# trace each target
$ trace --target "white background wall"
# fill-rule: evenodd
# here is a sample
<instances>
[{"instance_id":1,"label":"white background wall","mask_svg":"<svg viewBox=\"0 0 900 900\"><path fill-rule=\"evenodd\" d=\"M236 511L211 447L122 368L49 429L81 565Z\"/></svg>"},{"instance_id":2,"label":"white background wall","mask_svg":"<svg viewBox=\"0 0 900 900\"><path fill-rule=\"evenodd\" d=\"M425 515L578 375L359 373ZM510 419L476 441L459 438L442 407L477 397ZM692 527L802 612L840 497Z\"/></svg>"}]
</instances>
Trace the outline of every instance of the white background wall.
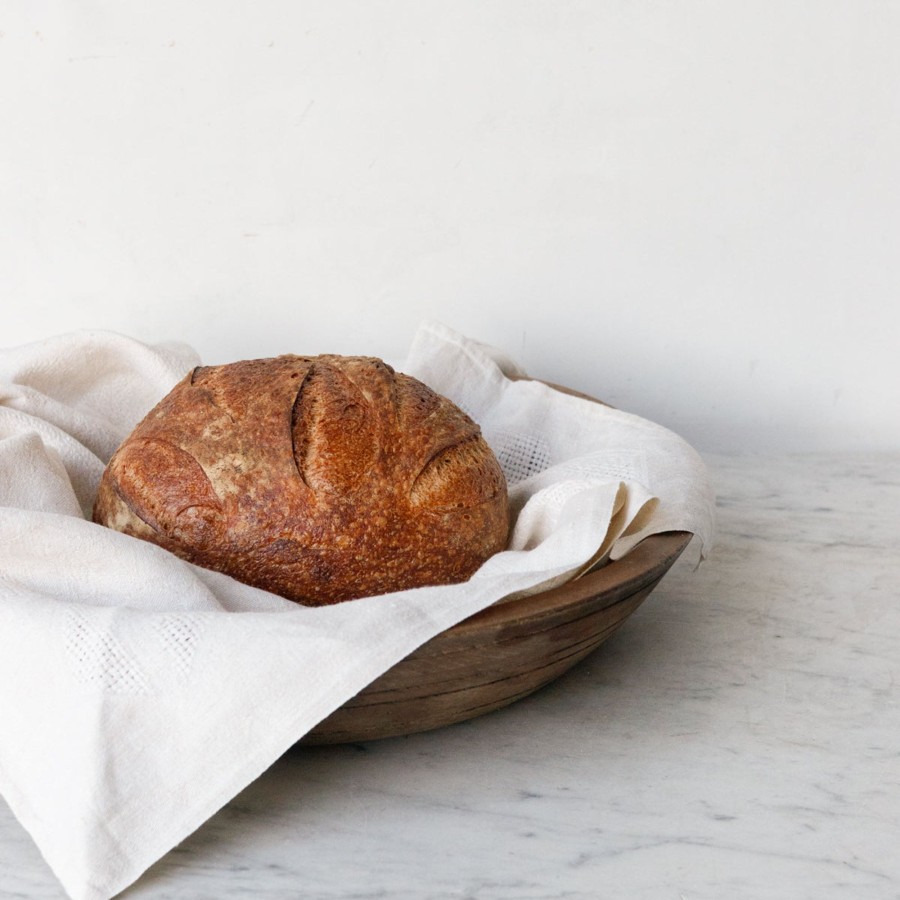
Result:
<instances>
[{"instance_id":1,"label":"white background wall","mask_svg":"<svg viewBox=\"0 0 900 900\"><path fill-rule=\"evenodd\" d=\"M444 2L141 2L24 0L0 5L0 345L9 346L77 328L112 328L149 341L178 338L194 345L209 363L279 353L345 352L402 357L419 320L428 316L504 349L538 376L580 388L674 428L703 450L900 448L900 3L882 0L672 3L644 0Z\"/></svg>"}]
</instances>

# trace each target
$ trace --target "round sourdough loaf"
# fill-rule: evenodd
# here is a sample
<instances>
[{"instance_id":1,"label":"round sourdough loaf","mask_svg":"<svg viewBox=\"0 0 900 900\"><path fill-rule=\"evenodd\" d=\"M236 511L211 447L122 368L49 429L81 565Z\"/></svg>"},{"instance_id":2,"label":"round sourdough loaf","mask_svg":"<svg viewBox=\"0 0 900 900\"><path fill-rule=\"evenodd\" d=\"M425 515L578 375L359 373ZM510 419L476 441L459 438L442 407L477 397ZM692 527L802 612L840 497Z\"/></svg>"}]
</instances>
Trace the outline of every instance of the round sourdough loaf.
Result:
<instances>
[{"instance_id":1,"label":"round sourdough loaf","mask_svg":"<svg viewBox=\"0 0 900 900\"><path fill-rule=\"evenodd\" d=\"M289 356L196 368L150 412L114 454L102 478L94 509L94 522L155 543L189 561L307 605L321 605L419 586L465 581L491 555L505 548L508 532L507 488L500 466L474 422L447 399L374 357Z\"/></svg>"}]
</instances>

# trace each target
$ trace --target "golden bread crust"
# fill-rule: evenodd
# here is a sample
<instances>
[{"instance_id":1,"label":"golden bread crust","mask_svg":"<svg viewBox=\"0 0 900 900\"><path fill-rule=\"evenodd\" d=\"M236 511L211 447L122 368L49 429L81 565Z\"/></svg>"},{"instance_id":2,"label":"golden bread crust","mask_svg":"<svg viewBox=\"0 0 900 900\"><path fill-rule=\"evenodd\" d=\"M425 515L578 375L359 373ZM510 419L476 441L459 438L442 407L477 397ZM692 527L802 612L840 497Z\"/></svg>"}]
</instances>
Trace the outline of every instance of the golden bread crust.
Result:
<instances>
[{"instance_id":1,"label":"golden bread crust","mask_svg":"<svg viewBox=\"0 0 900 900\"><path fill-rule=\"evenodd\" d=\"M505 548L508 531L507 489L503 473L475 423L450 401L374 357L288 356L194 369L147 415L112 457L101 481L93 515L96 522L157 544L187 560L308 605L321 605L408 588L465 581L491 555Z\"/></svg>"}]
</instances>

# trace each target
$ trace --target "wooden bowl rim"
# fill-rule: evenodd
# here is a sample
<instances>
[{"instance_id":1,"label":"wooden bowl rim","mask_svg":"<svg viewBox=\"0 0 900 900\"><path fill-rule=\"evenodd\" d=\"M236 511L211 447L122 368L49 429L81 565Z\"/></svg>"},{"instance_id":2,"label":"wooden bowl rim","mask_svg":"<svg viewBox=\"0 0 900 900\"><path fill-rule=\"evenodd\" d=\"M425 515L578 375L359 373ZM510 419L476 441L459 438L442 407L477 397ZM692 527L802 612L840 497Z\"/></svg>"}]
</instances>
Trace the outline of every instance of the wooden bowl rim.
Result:
<instances>
[{"instance_id":1,"label":"wooden bowl rim","mask_svg":"<svg viewBox=\"0 0 900 900\"><path fill-rule=\"evenodd\" d=\"M690 532L670 531L651 535L641 541L626 555L578 578L551 589L513 600L497 603L471 616L449 629L444 634L455 633L461 637L486 628L498 628L565 612L566 608L579 606L586 601L608 594L613 602L620 596L629 596L662 577L687 546L693 536Z\"/></svg>"}]
</instances>

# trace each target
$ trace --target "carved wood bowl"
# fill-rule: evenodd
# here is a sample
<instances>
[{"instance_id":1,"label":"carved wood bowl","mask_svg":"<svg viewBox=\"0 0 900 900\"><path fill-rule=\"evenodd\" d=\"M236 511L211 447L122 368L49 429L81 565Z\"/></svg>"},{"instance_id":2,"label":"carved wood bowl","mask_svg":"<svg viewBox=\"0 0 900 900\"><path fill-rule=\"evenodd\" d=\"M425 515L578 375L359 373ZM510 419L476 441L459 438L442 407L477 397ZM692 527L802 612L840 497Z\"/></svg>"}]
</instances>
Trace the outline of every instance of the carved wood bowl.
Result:
<instances>
[{"instance_id":1,"label":"carved wood bowl","mask_svg":"<svg viewBox=\"0 0 900 900\"><path fill-rule=\"evenodd\" d=\"M349 743L407 734L460 722L503 707L529 695L563 674L613 634L654 588L690 542L691 533L671 532L648 537L622 558L556 588L527 597L493 605L431 639L378 678L313 729L300 742L306 744ZM551 384L556 389L597 402L594 398Z\"/></svg>"},{"instance_id":2,"label":"carved wood bowl","mask_svg":"<svg viewBox=\"0 0 900 900\"><path fill-rule=\"evenodd\" d=\"M316 744L356 742L417 732L460 722L503 707L525 697L560 676L609 638L655 587L689 543L690 533L670 532L646 538L621 559L556 588L532 596L491 606L431 639L386 672L308 733L301 743Z\"/></svg>"}]
</instances>

